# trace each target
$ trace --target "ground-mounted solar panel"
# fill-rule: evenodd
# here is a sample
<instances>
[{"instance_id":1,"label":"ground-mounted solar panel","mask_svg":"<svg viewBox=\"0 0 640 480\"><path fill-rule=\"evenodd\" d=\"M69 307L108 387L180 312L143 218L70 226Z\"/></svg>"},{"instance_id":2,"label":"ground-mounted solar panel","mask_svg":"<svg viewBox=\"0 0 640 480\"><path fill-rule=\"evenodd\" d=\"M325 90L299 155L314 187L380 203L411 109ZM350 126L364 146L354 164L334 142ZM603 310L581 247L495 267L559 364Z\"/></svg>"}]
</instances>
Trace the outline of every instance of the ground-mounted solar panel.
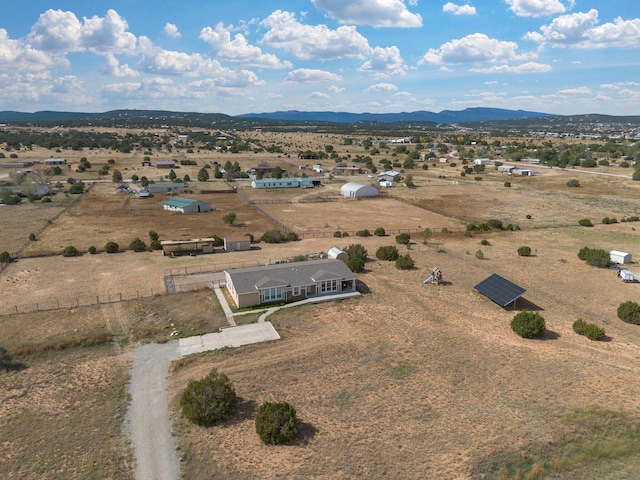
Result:
<instances>
[{"instance_id":1,"label":"ground-mounted solar panel","mask_svg":"<svg viewBox=\"0 0 640 480\"><path fill-rule=\"evenodd\" d=\"M487 297L494 302L503 307L505 307L511 303L516 301L526 290L504 278L496 274L495 273L474 287L479 292Z\"/></svg>"}]
</instances>

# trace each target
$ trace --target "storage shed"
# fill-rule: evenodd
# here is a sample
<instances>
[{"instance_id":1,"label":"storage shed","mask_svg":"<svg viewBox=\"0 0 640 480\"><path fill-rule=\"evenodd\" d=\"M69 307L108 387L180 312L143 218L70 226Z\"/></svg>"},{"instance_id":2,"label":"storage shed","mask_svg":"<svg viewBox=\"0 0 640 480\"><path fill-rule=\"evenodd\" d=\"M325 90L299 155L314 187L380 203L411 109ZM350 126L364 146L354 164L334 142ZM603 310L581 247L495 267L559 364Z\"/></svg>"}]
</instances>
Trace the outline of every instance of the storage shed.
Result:
<instances>
[{"instance_id":1,"label":"storage shed","mask_svg":"<svg viewBox=\"0 0 640 480\"><path fill-rule=\"evenodd\" d=\"M164 202L162 207L166 210L182 213L199 213L211 211L211 204L199 200L180 197L175 197Z\"/></svg>"},{"instance_id":2,"label":"storage shed","mask_svg":"<svg viewBox=\"0 0 640 480\"><path fill-rule=\"evenodd\" d=\"M611 251L610 252L610 261L614 263L623 264L631 263L632 259L631 254L625 252L613 250Z\"/></svg>"},{"instance_id":3,"label":"storage shed","mask_svg":"<svg viewBox=\"0 0 640 480\"><path fill-rule=\"evenodd\" d=\"M332 247L328 252L328 258L331 259L341 260L343 263L347 264L349 260L349 255L344 251L337 247Z\"/></svg>"},{"instance_id":4,"label":"storage shed","mask_svg":"<svg viewBox=\"0 0 640 480\"><path fill-rule=\"evenodd\" d=\"M366 185L355 182L351 182L344 184L341 188L341 195L351 198L356 198L375 197L379 195L379 190L375 187L370 185Z\"/></svg>"},{"instance_id":5,"label":"storage shed","mask_svg":"<svg viewBox=\"0 0 640 480\"><path fill-rule=\"evenodd\" d=\"M251 242L250 237L246 236L236 236L232 237L224 237L224 247L225 251L229 252L238 251L246 251L251 250Z\"/></svg>"}]
</instances>

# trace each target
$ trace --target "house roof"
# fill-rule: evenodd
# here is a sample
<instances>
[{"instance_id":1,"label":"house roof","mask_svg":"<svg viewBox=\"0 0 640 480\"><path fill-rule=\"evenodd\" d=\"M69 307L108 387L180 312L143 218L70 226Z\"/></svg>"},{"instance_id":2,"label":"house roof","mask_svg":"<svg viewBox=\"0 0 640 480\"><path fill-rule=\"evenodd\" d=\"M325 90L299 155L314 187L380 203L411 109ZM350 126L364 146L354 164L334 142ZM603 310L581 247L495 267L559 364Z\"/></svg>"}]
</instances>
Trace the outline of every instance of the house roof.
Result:
<instances>
[{"instance_id":1,"label":"house roof","mask_svg":"<svg viewBox=\"0 0 640 480\"><path fill-rule=\"evenodd\" d=\"M385 171L378 174L378 177L385 176L390 176L394 178L400 174L401 173L393 170L389 170L391 171Z\"/></svg>"},{"instance_id":2,"label":"house roof","mask_svg":"<svg viewBox=\"0 0 640 480\"><path fill-rule=\"evenodd\" d=\"M196 203L205 203L198 200L180 197L174 197L162 203L165 205L168 205L173 207L182 208L190 206Z\"/></svg>"},{"instance_id":3,"label":"house roof","mask_svg":"<svg viewBox=\"0 0 640 480\"><path fill-rule=\"evenodd\" d=\"M304 286L332 279L352 281L357 278L341 260L312 260L312 261L288 263L236 269L225 271L232 280L235 290L240 295L254 293L260 289L277 286Z\"/></svg>"}]
</instances>

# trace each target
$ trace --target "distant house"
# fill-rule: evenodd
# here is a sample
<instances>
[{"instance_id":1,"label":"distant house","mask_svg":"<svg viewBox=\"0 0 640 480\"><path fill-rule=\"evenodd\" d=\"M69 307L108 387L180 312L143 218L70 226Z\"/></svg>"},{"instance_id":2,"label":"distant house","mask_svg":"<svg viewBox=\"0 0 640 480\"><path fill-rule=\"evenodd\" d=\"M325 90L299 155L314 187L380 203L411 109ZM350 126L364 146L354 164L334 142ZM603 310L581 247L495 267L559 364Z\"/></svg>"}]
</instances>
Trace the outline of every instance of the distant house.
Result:
<instances>
[{"instance_id":1,"label":"distant house","mask_svg":"<svg viewBox=\"0 0 640 480\"><path fill-rule=\"evenodd\" d=\"M474 160L474 165L478 166L480 165L487 166L491 164L491 160L487 158L479 158Z\"/></svg>"},{"instance_id":2,"label":"distant house","mask_svg":"<svg viewBox=\"0 0 640 480\"><path fill-rule=\"evenodd\" d=\"M384 180L380 180L379 182L379 186L384 188L388 188L395 187L395 183L392 181Z\"/></svg>"},{"instance_id":3,"label":"distant house","mask_svg":"<svg viewBox=\"0 0 640 480\"><path fill-rule=\"evenodd\" d=\"M143 160L142 162L142 166L149 166L150 168L151 164L151 161L149 160Z\"/></svg>"},{"instance_id":4,"label":"distant house","mask_svg":"<svg viewBox=\"0 0 640 480\"><path fill-rule=\"evenodd\" d=\"M156 168L159 169L169 169L174 168L175 164L175 160L160 160L156 162Z\"/></svg>"},{"instance_id":5,"label":"distant house","mask_svg":"<svg viewBox=\"0 0 640 480\"><path fill-rule=\"evenodd\" d=\"M310 178L302 177L304 178L284 178L278 179L270 178L257 180L257 179L252 181L252 187L257 189L286 188L310 188L315 186L315 181ZM320 182L318 179L317 183L319 186Z\"/></svg>"},{"instance_id":6,"label":"distant house","mask_svg":"<svg viewBox=\"0 0 640 480\"><path fill-rule=\"evenodd\" d=\"M174 197L162 203L164 210L172 211L182 213L199 213L211 211L211 204L199 200L180 197Z\"/></svg>"},{"instance_id":7,"label":"distant house","mask_svg":"<svg viewBox=\"0 0 640 480\"><path fill-rule=\"evenodd\" d=\"M324 171L323 166L319 164L314 164L312 168L316 173L323 173Z\"/></svg>"},{"instance_id":8,"label":"distant house","mask_svg":"<svg viewBox=\"0 0 640 480\"><path fill-rule=\"evenodd\" d=\"M48 165L66 165L67 162L65 158L47 158L49 159L45 159L45 164Z\"/></svg>"},{"instance_id":9,"label":"distant house","mask_svg":"<svg viewBox=\"0 0 640 480\"><path fill-rule=\"evenodd\" d=\"M138 192L138 196L141 198L149 198L151 195L148 188L146 187L142 187Z\"/></svg>"},{"instance_id":10,"label":"distant house","mask_svg":"<svg viewBox=\"0 0 640 480\"><path fill-rule=\"evenodd\" d=\"M359 167L352 166L354 167L336 167L333 169L333 173L339 175L351 174L350 175L358 174L362 173L362 169Z\"/></svg>"},{"instance_id":11,"label":"distant house","mask_svg":"<svg viewBox=\"0 0 640 480\"><path fill-rule=\"evenodd\" d=\"M264 175L265 174L271 173L275 171L275 166L265 166L261 165L261 166L252 167L249 172L254 175L260 173Z\"/></svg>"},{"instance_id":12,"label":"distant house","mask_svg":"<svg viewBox=\"0 0 640 480\"><path fill-rule=\"evenodd\" d=\"M318 296L356 291L356 277L346 265L340 260L311 260L313 261L288 263L236 269L225 271L226 286L237 307L242 308L274 302L284 302L296 301Z\"/></svg>"},{"instance_id":13,"label":"distant house","mask_svg":"<svg viewBox=\"0 0 640 480\"><path fill-rule=\"evenodd\" d=\"M498 172L504 172L510 174L511 174L515 167L506 165L502 165L498 166Z\"/></svg>"},{"instance_id":14,"label":"distant house","mask_svg":"<svg viewBox=\"0 0 640 480\"><path fill-rule=\"evenodd\" d=\"M176 183L168 182L161 182L159 183L151 183L146 187L150 194L163 193L180 193L184 192L185 188L185 184L180 182L174 182Z\"/></svg>"},{"instance_id":15,"label":"distant house","mask_svg":"<svg viewBox=\"0 0 640 480\"><path fill-rule=\"evenodd\" d=\"M632 259L632 257L630 253L615 250L611 250L613 251L610 251L610 261L614 263L623 264L631 263Z\"/></svg>"},{"instance_id":16,"label":"distant house","mask_svg":"<svg viewBox=\"0 0 640 480\"><path fill-rule=\"evenodd\" d=\"M225 251L229 252L238 251L246 251L251 250L251 242L250 237L246 236L236 236L232 237L224 237L224 247Z\"/></svg>"},{"instance_id":17,"label":"distant house","mask_svg":"<svg viewBox=\"0 0 640 480\"><path fill-rule=\"evenodd\" d=\"M378 182L386 181L393 182L397 181L401 173L393 170L388 170L390 171L385 171L378 174Z\"/></svg>"}]
</instances>

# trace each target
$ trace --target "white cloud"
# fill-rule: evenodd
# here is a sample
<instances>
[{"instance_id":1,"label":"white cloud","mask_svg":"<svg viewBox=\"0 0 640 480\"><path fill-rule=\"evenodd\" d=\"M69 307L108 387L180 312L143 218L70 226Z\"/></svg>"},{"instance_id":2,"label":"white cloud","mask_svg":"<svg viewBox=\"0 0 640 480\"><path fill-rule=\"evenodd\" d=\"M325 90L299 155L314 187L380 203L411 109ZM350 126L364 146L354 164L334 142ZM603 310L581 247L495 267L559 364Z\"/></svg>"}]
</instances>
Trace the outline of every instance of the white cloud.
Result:
<instances>
[{"instance_id":1,"label":"white cloud","mask_svg":"<svg viewBox=\"0 0 640 480\"><path fill-rule=\"evenodd\" d=\"M62 77L56 78L53 82L52 91L55 93L73 93L79 91L81 88L83 83L81 79L73 75L68 75Z\"/></svg>"},{"instance_id":2,"label":"white cloud","mask_svg":"<svg viewBox=\"0 0 640 480\"><path fill-rule=\"evenodd\" d=\"M289 72L286 81L298 83L320 83L341 81L342 77L331 72L317 69L306 69L302 68Z\"/></svg>"},{"instance_id":3,"label":"white cloud","mask_svg":"<svg viewBox=\"0 0 640 480\"><path fill-rule=\"evenodd\" d=\"M487 85L494 85L498 83L497 81L485 81L484 84Z\"/></svg>"},{"instance_id":4,"label":"white cloud","mask_svg":"<svg viewBox=\"0 0 640 480\"><path fill-rule=\"evenodd\" d=\"M181 37L181 33L179 32L178 27L174 24L170 23L166 23L166 24L163 30L164 34L169 37L174 38L179 38Z\"/></svg>"},{"instance_id":5,"label":"white cloud","mask_svg":"<svg viewBox=\"0 0 640 480\"><path fill-rule=\"evenodd\" d=\"M462 38L452 40L442 45L436 49L430 48L419 62L421 64L452 64L471 63L505 61L521 59L525 57L516 53L518 46L515 42L500 41L496 39L489 38L486 34L476 33Z\"/></svg>"},{"instance_id":6,"label":"white cloud","mask_svg":"<svg viewBox=\"0 0 640 480\"><path fill-rule=\"evenodd\" d=\"M479 73L514 73L518 74L539 73L544 73L549 72L553 69L550 65L533 62L529 62L519 65L496 65L486 68L471 68L469 71Z\"/></svg>"},{"instance_id":7,"label":"white cloud","mask_svg":"<svg viewBox=\"0 0 640 480\"><path fill-rule=\"evenodd\" d=\"M398 92L393 95L395 97L411 97L411 93L404 91L400 91L402 92Z\"/></svg>"},{"instance_id":8,"label":"white cloud","mask_svg":"<svg viewBox=\"0 0 640 480\"><path fill-rule=\"evenodd\" d=\"M136 35L126 31L128 27L126 20L119 15L115 10L109 9L105 17L94 16L90 18L84 18L84 22L81 33L81 39L82 45L94 53L103 54L135 53L136 43Z\"/></svg>"},{"instance_id":9,"label":"white cloud","mask_svg":"<svg viewBox=\"0 0 640 480\"><path fill-rule=\"evenodd\" d=\"M328 98L330 97L326 94L322 92L316 91L309 93L308 98L316 99L314 98Z\"/></svg>"},{"instance_id":10,"label":"white cloud","mask_svg":"<svg viewBox=\"0 0 640 480\"><path fill-rule=\"evenodd\" d=\"M74 51L81 50L81 44L82 26L74 13L50 9L40 15L37 22L32 26L31 31L27 37L30 44L43 51Z\"/></svg>"},{"instance_id":11,"label":"white cloud","mask_svg":"<svg viewBox=\"0 0 640 480\"><path fill-rule=\"evenodd\" d=\"M450 68L445 66L443 66L438 70L445 73L448 73L453 72L453 69Z\"/></svg>"},{"instance_id":12,"label":"white cloud","mask_svg":"<svg viewBox=\"0 0 640 480\"><path fill-rule=\"evenodd\" d=\"M628 86L640 86L640 83L631 81L626 81L628 82L619 82L612 84L602 84L601 83L600 88L607 89L621 89Z\"/></svg>"},{"instance_id":13,"label":"white cloud","mask_svg":"<svg viewBox=\"0 0 640 480\"><path fill-rule=\"evenodd\" d=\"M365 71L374 73L379 77L386 77L396 75L406 75L407 68L400 54L399 49L395 46L385 48L376 47L371 50L369 59L361 66L360 71Z\"/></svg>"},{"instance_id":14,"label":"white cloud","mask_svg":"<svg viewBox=\"0 0 640 480\"><path fill-rule=\"evenodd\" d=\"M268 30L260 42L275 48L280 48L302 60L325 60L349 57L362 58L370 51L369 43L366 38L359 34L354 26L342 26L333 31L324 25L311 26L302 24L297 21L294 14L285 11L277 10L260 23Z\"/></svg>"},{"instance_id":15,"label":"white cloud","mask_svg":"<svg viewBox=\"0 0 640 480\"><path fill-rule=\"evenodd\" d=\"M231 36L232 26L225 27L222 23L218 23L214 30L210 27L206 27L201 30L199 38L209 44L216 55L225 60L232 63L241 63L246 66L253 66L276 69L291 68L292 64L289 62L281 62L275 55L263 53L260 48L249 44L243 34L236 34L232 40Z\"/></svg>"},{"instance_id":16,"label":"white cloud","mask_svg":"<svg viewBox=\"0 0 640 480\"><path fill-rule=\"evenodd\" d=\"M139 75L139 73L131 68L126 64L120 65L118 60L114 55L108 54L105 59L105 63L104 72L108 75L116 77L135 77Z\"/></svg>"},{"instance_id":17,"label":"white cloud","mask_svg":"<svg viewBox=\"0 0 640 480\"><path fill-rule=\"evenodd\" d=\"M510 7L510 9L515 15L523 17L536 17L564 13L568 8L572 8L574 4L574 0L569 0L567 6L558 0L505 0Z\"/></svg>"},{"instance_id":18,"label":"white cloud","mask_svg":"<svg viewBox=\"0 0 640 480\"><path fill-rule=\"evenodd\" d=\"M422 17L418 14L410 12L402 0L311 0L315 7L320 10L327 12L328 16L344 24L367 25L377 27L422 27ZM416 4L409 3L413 6Z\"/></svg>"},{"instance_id":19,"label":"white cloud","mask_svg":"<svg viewBox=\"0 0 640 480\"><path fill-rule=\"evenodd\" d=\"M381 91L394 92L398 90L398 88L396 85L388 83L377 83L379 84L372 85L366 88L365 91L368 92L379 92Z\"/></svg>"},{"instance_id":20,"label":"white cloud","mask_svg":"<svg viewBox=\"0 0 640 480\"><path fill-rule=\"evenodd\" d=\"M33 48L29 45L17 40L10 39L6 30L0 28L0 71L10 72L13 74L25 72L33 73L38 72L46 72L60 66L67 66L68 62L64 57L54 54L49 54Z\"/></svg>"},{"instance_id":21,"label":"white cloud","mask_svg":"<svg viewBox=\"0 0 640 480\"><path fill-rule=\"evenodd\" d=\"M640 46L640 18L625 20L619 17L615 19L613 23L607 23L597 26L599 19L597 10L592 9L586 13L580 12L573 14L557 17L548 25L540 26L540 32L529 32L522 38L541 44L549 44L560 47L569 45L581 48L634 47Z\"/></svg>"},{"instance_id":22,"label":"white cloud","mask_svg":"<svg viewBox=\"0 0 640 480\"><path fill-rule=\"evenodd\" d=\"M576 87L578 88L574 88L559 90L556 94L563 95L593 95L593 91L590 88L586 87Z\"/></svg>"},{"instance_id":23,"label":"white cloud","mask_svg":"<svg viewBox=\"0 0 640 480\"><path fill-rule=\"evenodd\" d=\"M343 93L346 89L335 85L332 85L328 87L328 90L333 93L340 94L338 93Z\"/></svg>"},{"instance_id":24,"label":"white cloud","mask_svg":"<svg viewBox=\"0 0 640 480\"><path fill-rule=\"evenodd\" d=\"M130 95L137 90L141 88L142 84L138 82L128 82L124 83L117 83L104 85L102 88L102 92L107 93L112 93Z\"/></svg>"},{"instance_id":25,"label":"white cloud","mask_svg":"<svg viewBox=\"0 0 640 480\"><path fill-rule=\"evenodd\" d=\"M442 8L442 11L446 13L451 13L454 15L476 15L476 8L467 4L463 5L458 5L452 2L445 3Z\"/></svg>"}]
</instances>

